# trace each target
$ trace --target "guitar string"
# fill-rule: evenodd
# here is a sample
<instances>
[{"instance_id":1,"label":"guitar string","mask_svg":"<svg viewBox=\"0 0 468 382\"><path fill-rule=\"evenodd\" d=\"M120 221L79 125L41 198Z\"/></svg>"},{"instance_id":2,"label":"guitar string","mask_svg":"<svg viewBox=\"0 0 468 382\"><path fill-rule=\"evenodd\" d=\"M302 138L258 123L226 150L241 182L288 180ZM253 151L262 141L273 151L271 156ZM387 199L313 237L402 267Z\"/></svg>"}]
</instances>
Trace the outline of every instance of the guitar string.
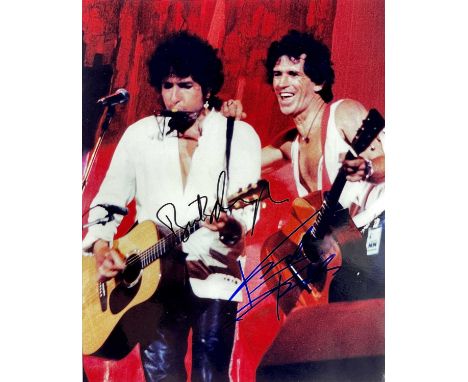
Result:
<instances>
[{"instance_id":1,"label":"guitar string","mask_svg":"<svg viewBox=\"0 0 468 382\"><path fill-rule=\"evenodd\" d=\"M135 257L137 258L130 259L130 260L127 264L127 266L139 262L144 262L146 259L151 258L155 251L160 253L161 246L162 247L168 242L174 238L175 240L175 234L170 234L172 235L162 239L152 246L144 250Z\"/></svg>"},{"instance_id":2,"label":"guitar string","mask_svg":"<svg viewBox=\"0 0 468 382\"><path fill-rule=\"evenodd\" d=\"M131 259L126 265L131 265L138 262L138 261L143 262L149 258L151 259L153 253L150 252L153 250L160 251L161 249L168 241L173 239L181 241L186 232L186 228L181 228L173 233L157 242L157 243L138 254L135 259ZM200 222L198 222L193 226L188 229L189 234L191 234L200 228ZM239 197L235 195L229 198L228 202ZM256 186L250 190L251 192L257 188L258 188L259 181ZM151 261L150 263L163 255L161 253L157 258ZM245 200L241 199L245 204ZM248 202L252 201L247 200Z\"/></svg>"},{"instance_id":3,"label":"guitar string","mask_svg":"<svg viewBox=\"0 0 468 382\"><path fill-rule=\"evenodd\" d=\"M163 253L157 253L161 252L161 248L165 246L170 240L179 241L178 245L182 241L184 236L187 229L182 228L160 240L152 246L144 250L140 253L134 259L130 259L126 265L131 265L138 262L142 263L148 259L151 260L148 264L161 257ZM195 225L188 228L188 233L191 234L200 228L200 222L197 222ZM256 185L250 189L250 193L257 189L261 181L258 181ZM238 199L238 194L231 196L228 200L228 202L234 199ZM151 258L154 254L159 255L154 259L152 261ZM248 204L253 200L247 200ZM240 199L245 203L246 202L244 199ZM156 253L153 252L156 251Z\"/></svg>"},{"instance_id":4,"label":"guitar string","mask_svg":"<svg viewBox=\"0 0 468 382\"><path fill-rule=\"evenodd\" d=\"M161 257L162 253L158 253L164 248L166 244L173 244L168 242L173 240L176 242L181 240L181 236L185 235L185 229L181 229L176 231L168 236L160 240L152 246L144 250L139 254L137 255L135 259L131 259L126 265L131 265L138 262L143 262L149 258L151 258L153 254L159 255L155 260L160 257ZM199 228L199 222L192 227L188 231L193 230L190 234ZM156 253L153 252L156 250Z\"/></svg>"},{"instance_id":5,"label":"guitar string","mask_svg":"<svg viewBox=\"0 0 468 382\"><path fill-rule=\"evenodd\" d=\"M149 259L151 260L148 264L161 257L166 251L166 244L169 244L171 247L174 243L179 244L184 236L186 231L183 229L181 229L167 237L162 239L157 243L151 247L145 250L138 256L143 264L145 260ZM194 227L189 228L189 234L194 233L200 226L199 222L193 226ZM157 255L157 257L153 259L152 258L153 255Z\"/></svg>"},{"instance_id":6,"label":"guitar string","mask_svg":"<svg viewBox=\"0 0 468 382\"><path fill-rule=\"evenodd\" d=\"M161 250L165 245L166 244L173 239L177 242L177 238L175 234L170 234L172 235L162 239L152 246L143 251L136 256L136 258L130 260L127 264L127 265L131 265L138 262L144 263L147 259L151 259L151 258L154 254L158 255ZM160 257L159 255L156 259Z\"/></svg>"}]
</instances>

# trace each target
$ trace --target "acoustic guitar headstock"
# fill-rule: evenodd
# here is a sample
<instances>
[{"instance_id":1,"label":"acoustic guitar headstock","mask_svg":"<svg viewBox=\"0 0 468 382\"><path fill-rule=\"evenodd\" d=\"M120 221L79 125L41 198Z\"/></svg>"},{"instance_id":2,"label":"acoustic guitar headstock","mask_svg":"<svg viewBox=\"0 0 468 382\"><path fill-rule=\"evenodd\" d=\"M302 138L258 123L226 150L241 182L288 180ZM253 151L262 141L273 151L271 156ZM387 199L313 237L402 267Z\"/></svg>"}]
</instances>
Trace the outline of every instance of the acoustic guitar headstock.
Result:
<instances>
[{"instance_id":1,"label":"acoustic guitar headstock","mask_svg":"<svg viewBox=\"0 0 468 382\"><path fill-rule=\"evenodd\" d=\"M367 117L363 120L362 125L357 132L355 136L351 145L356 153L358 155L365 150L378 135L385 126L385 121L379 112L375 109L370 109Z\"/></svg>"},{"instance_id":2,"label":"acoustic guitar headstock","mask_svg":"<svg viewBox=\"0 0 468 382\"><path fill-rule=\"evenodd\" d=\"M232 195L228 198L228 205L233 209L240 209L245 207L245 206L260 202L269 197L270 197L269 183L266 179L261 179L254 184L250 184L247 186L238 190L239 191ZM265 203L262 203L263 208Z\"/></svg>"}]
</instances>

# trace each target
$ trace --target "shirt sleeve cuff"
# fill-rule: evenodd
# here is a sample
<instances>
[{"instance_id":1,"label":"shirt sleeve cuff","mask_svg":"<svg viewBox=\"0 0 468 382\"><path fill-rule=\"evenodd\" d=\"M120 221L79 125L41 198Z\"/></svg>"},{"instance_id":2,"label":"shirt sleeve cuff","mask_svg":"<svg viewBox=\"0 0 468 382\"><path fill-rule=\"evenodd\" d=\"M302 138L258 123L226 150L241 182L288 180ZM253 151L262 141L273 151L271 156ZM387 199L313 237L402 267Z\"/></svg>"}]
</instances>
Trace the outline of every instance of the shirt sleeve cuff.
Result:
<instances>
[{"instance_id":1,"label":"shirt sleeve cuff","mask_svg":"<svg viewBox=\"0 0 468 382\"><path fill-rule=\"evenodd\" d=\"M92 248L94 243L98 240L104 240L108 242L112 247L112 241L114 240L106 238L97 236L91 233L88 233L85 237L82 242L82 250L85 254L90 255L92 255Z\"/></svg>"}]
</instances>

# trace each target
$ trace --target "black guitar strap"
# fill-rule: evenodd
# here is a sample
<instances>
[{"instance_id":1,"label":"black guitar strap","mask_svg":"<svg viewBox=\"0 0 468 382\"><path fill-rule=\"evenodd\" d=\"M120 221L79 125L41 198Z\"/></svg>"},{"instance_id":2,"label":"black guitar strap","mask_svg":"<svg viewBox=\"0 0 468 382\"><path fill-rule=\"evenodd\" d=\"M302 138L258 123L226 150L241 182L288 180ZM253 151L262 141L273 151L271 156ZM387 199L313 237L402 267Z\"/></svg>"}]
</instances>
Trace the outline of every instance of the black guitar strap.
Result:
<instances>
[{"instance_id":1,"label":"black guitar strap","mask_svg":"<svg viewBox=\"0 0 468 382\"><path fill-rule=\"evenodd\" d=\"M227 178L229 182L229 165L230 161L231 145L233 133L234 123L234 117L228 117L227 119L226 140L226 164Z\"/></svg>"}]
</instances>

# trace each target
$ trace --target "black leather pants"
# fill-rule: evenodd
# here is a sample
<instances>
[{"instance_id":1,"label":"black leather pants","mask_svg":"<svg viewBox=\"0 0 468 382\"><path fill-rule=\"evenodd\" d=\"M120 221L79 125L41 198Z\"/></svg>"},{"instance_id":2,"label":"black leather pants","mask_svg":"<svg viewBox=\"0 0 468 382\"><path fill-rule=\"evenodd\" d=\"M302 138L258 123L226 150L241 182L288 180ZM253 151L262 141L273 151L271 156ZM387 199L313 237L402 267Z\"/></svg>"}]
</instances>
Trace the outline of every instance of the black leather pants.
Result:
<instances>
[{"instance_id":1,"label":"black leather pants","mask_svg":"<svg viewBox=\"0 0 468 382\"><path fill-rule=\"evenodd\" d=\"M170 300L161 301L164 311L154 339L146 347L141 349L141 357L147 382L160 381L169 381L186 382L186 373L184 360L187 349L187 340L190 328L192 331L192 382L208 382L229 381L229 365L233 346L237 303L223 300L202 299L195 296L189 286L180 294L170 296Z\"/></svg>"}]
</instances>

